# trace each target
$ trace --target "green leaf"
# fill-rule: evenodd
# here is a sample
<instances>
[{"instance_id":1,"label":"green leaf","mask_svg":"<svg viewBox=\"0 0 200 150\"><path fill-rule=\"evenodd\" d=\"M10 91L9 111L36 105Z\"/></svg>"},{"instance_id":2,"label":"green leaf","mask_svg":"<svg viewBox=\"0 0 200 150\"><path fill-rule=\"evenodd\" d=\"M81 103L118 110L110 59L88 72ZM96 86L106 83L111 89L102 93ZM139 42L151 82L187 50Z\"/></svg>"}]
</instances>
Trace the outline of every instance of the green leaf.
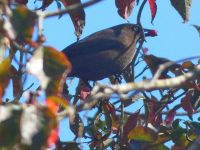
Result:
<instances>
[{"instance_id":1,"label":"green leaf","mask_svg":"<svg viewBox=\"0 0 200 150\"><path fill-rule=\"evenodd\" d=\"M25 6L23 5L18 5L12 12L13 15L12 16L11 20L14 28L17 33L17 41L22 42L31 42L32 37L34 29L34 27L36 20L36 15Z\"/></svg>"},{"instance_id":2,"label":"green leaf","mask_svg":"<svg viewBox=\"0 0 200 150\"><path fill-rule=\"evenodd\" d=\"M8 105L6 106L0 106L0 149L1 147L1 146L6 147L11 147L19 140L20 136L20 118L22 111L21 107L16 105Z\"/></svg>"},{"instance_id":3,"label":"green leaf","mask_svg":"<svg viewBox=\"0 0 200 150\"><path fill-rule=\"evenodd\" d=\"M134 128L128 133L128 139L133 140L139 140L148 142L152 142L155 141L155 140L157 137L154 131L149 128L140 126L138 126Z\"/></svg>"}]
</instances>

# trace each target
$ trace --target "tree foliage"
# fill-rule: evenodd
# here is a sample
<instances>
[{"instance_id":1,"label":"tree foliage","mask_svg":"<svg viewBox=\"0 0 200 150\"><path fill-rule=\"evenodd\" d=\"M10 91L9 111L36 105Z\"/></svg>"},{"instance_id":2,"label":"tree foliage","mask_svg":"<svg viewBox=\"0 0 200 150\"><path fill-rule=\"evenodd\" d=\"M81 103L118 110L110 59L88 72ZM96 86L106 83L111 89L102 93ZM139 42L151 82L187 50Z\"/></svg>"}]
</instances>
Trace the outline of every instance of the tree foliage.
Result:
<instances>
[{"instance_id":1,"label":"tree foliage","mask_svg":"<svg viewBox=\"0 0 200 150\"><path fill-rule=\"evenodd\" d=\"M89 145L90 149L126 149L137 150L148 149L165 150L169 149L178 150L195 149L198 145L200 126L199 121L193 121L193 114L199 113L200 99L200 66L199 57L187 58L176 62L150 54L147 48L143 47L143 42L148 39L143 36L142 41L137 46L137 54L130 66L124 70L120 76L114 76L108 77L111 84L107 85L96 84L91 89L85 86L84 82L80 80L76 88L76 95L72 95L68 90L71 86L66 84L67 76L72 67L66 56L61 52L52 47L44 44L46 37L42 34L43 30L42 23L44 19L55 16L63 17L62 15L68 13L73 23L76 37L79 41L85 25L85 15L84 8L89 6L94 7L96 3L101 2L101 0L91 0L83 3L79 0L55 0L59 9L54 12L46 12L45 10L49 5L53 5L54 0L42 0L42 5L32 10L26 5L33 2L26 0L0 0L0 49L0 149L42 149L53 148L59 150L78 150L84 142L80 143L78 139L85 139L85 143ZM149 5L152 24L157 12L157 4L155 0L137 0L115 0L116 8L120 17L127 20L135 7L139 7L137 18L137 24L142 27L142 23L140 20L143 10L145 4ZM180 15L185 23L188 21L192 0L170 0L172 6ZM69 118L70 129L75 136L74 141L68 142L60 140L58 133L59 129L58 124L63 118ZM29 74L31 74L39 79L40 84L35 91L30 91L32 83L28 88L24 86ZM14 99L4 99L5 91L9 84L12 80L12 86ZM138 101L142 101L143 105L140 109L133 109L131 113L125 110L128 107L134 105ZM134 67L143 61L145 66L138 75L134 75ZM94 114L89 117L83 118L81 113L85 111L90 111ZM40 95L43 92L45 96L45 104L41 103ZM28 93L25 102L21 102L21 98L24 93ZM147 77L144 73L148 68L153 75ZM153 36L157 35L156 31L152 30L149 34ZM118 100L111 99L113 94L118 95ZM165 144L169 141L173 142L172 148ZM183 120L178 116L188 116L189 119ZM200 31L199 25L193 25L198 32ZM142 82L134 82L139 76ZM63 5L65 9L61 9Z\"/></svg>"}]
</instances>

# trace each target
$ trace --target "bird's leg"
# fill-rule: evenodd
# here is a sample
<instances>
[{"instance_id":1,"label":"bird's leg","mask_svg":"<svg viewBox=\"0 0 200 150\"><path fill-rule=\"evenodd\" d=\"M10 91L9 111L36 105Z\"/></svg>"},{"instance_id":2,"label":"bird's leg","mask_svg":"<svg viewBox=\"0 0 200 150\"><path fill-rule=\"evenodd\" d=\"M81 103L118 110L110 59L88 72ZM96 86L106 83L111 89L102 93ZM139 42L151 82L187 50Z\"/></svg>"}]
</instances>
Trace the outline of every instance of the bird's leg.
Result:
<instances>
[{"instance_id":1,"label":"bird's leg","mask_svg":"<svg viewBox=\"0 0 200 150\"><path fill-rule=\"evenodd\" d=\"M122 83L122 79L121 75L117 74L113 75L115 76L115 78L120 85Z\"/></svg>"}]
</instances>

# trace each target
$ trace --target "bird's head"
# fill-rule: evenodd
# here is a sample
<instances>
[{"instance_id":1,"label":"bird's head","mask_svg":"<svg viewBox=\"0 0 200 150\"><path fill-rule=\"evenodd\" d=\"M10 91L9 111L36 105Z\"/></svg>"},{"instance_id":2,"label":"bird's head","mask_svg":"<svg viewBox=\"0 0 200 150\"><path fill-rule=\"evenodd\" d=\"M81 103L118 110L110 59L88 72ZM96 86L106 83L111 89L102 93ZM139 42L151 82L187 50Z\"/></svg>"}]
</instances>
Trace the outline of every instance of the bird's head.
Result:
<instances>
[{"instance_id":1,"label":"bird's head","mask_svg":"<svg viewBox=\"0 0 200 150\"><path fill-rule=\"evenodd\" d=\"M132 26L133 33L134 32L137 36L137 34L141 36L144 35L141 33L144 33L145 38L146 37L151 36L149 37L153 37L157 36L157 31L152 29L145 29L140 26L141 25L136 24Z\"/></svg>"}]
</instances>

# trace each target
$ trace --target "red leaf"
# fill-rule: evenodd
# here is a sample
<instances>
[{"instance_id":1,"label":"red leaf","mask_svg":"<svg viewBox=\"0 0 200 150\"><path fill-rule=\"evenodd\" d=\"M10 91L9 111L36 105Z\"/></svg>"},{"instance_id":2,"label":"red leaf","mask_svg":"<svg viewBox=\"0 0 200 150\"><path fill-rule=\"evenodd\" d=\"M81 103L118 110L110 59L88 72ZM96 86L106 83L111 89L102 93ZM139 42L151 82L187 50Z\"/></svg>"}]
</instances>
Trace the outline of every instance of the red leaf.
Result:
<instances>
[{"instance_id":1,"label":"red leaf","mask_svg":"<svg viewBox=\"0 0 200 150\"><path fill-rule=\"evenodd\" d=\"M170 125L173 121L176 114L176 112L177 111L173 110L169 112L166 117L164 122L166 126Z\"/></svg>"},{"instance_id":2,"label":"red leaf","mask_svg":"<svg viewBox=\"0 0 200 150\"><path fill-rule=\"evenodd\" d=\"M192 115L194 111L192 107L191 100L192 102L190 93L187 93L185 97L183 99L182 97L181 104L182 108L187 112L189 117L192 118Z\"/></svg>"},{"instance_id":3,"label":"red leaf","mask_svg":"<svg viewBox=\"0 0 200 150\"><path fill-rule=\"evenodd\" d=\"M152 19L151 22L152 23L155 17L157 11L157 7L156 0L148 0L150 7Z\"/></svg>"},{"instance_id":4,"label":"red leaf","mask_svg":"<svg viewBox=\"0 0 200 150\"><path fill-rule=\"evenodd\" d=\"M69 14L74 25L76 33L75 31L75 33L77 37L77 39L79 39L82 33L83 28L85 25L85 13L83 7L77 7L79 8L69 11ZM65 7L76 4L80 4L82 2L79 0L61 0Z\"/></svg>"},{"instance_id":5,"label":"red leaf","mask_svg":"<svg viewBox=\"0 0 200 150\"><path fill-rule=\"evenodd\" d=\"M154 37L158 35L156 30L149 30L148 33L145 34L145 36L149 36Z\"/></svg>"},{"instance_id":6,"label":"red leaf","mask_svg":"<svg viewBox=\"0 0 200 150\"><path fill-rule=\"evenodd\" d=\"M116 7L118 8L118 14L124 19L128 19L128 18L130 15L133 9L135 2L135 0L115 0Z\"/></svg>"},{"instance_id":7,"label":"red leaf","mask_svg":"<svg viewBox=\"0 0 200 150\"><path fill-rule=\"evenodd\" d=\"M157 99L155 98L157 97L152 96L150 101L148 103L148 111L149 109L148 118L148 123L150 123L154 126L156 127L160 126L160 125L162 121L162 117L161 113L157 113L157 111L160 107L160 105Z\"/></svg>"},{"instance_id":8,"label":"red leaf","mask_svg":"<svg viewBox=\"0 0 200 150\"><path fill-rule=\"evenodd\" d=\"M124 137L123 135L124 139L121 140L126 141L128 133L134 128L135 128L137 124L137 120L140 112L140 110L134 113L130 116L129 117L125 125L124 126L123 131Z\"/></svg>"},{"instance_id":9,"label":"red leaf","mask_svg":"<svg viewBox=\"0 0 200 150\"><path fill-rule=\"evenodd\" d=\"M79 94L80 99L84 100L90 95L91 91L89 87L85 86L81 88L80 95Z\"/></svg>"},{"instance_id":10,"label":"red leaf","mask_svg":"<svg viewBox=\"0 0 200 150\"><path fill-rule=\"evenodd\" d=\"M26 5L28 2L28 0L15 0L16 3L22 4Z\"/></svg>"},{"instance_id":11,"label":"red leaf","mask_svg":"<svg viewBox=\"0 0 200 150\"><path fill-rule=\"evenodd\" d=\"M116 117L115 111L115 107L110 103L108 101L105 105L106 108L110 114L114 117Z\"/></svg>"},{"instance_id":12,"label":"red leaf","mask_svg":"<svg viewBox=\"0 0 200 150\"><path fill-rule=\"evenodd\" d=\"M144 54L148 54L149 49L145 47L144 49L143 47L143 52Z\"/></svg>"},{"instance_id":13,"label":"red leaf","mask_svg":"<svg viewBox=\"0 0 200 150\"><path fill-rule=\"evenodd\" d=\"M58 128L54 128L56 129L51 130L51 132L48 138L47 142L49 147L56 144L56 143L58 139Z\"/></svg>"}]
</instances>

